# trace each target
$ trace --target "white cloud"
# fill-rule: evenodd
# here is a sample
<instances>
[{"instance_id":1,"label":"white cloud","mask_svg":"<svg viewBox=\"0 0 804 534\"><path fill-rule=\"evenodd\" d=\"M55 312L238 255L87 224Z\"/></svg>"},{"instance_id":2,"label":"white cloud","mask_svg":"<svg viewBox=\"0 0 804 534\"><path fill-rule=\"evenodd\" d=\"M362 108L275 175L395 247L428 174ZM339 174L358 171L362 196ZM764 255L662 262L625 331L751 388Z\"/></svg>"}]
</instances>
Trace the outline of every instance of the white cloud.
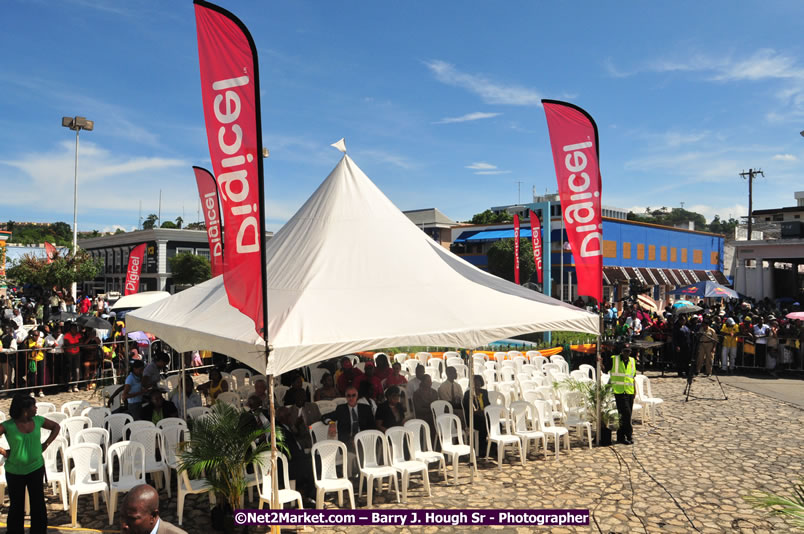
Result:
<instances>
[{"instance_id":1,"label":"white cloud","mask_svg":"<svg viewBox=\"0 0 804 534\"><path fill-rule=\"evenodd\" d=\"M479 171L474 173L474 174L479 175L491 175L508 174L512 172L513 171L507 170L495 170L491 171Z\"/></svg>"},{"instance_id":2,"label":"white cloud","mask_svg":"<svg viewBox=\"0 0 804 534\"><path fill-rule=\"evenodd\" d=\"M790 154L775 154L772 159L775 160L789 162L797 161L798 158L794 155Z\"/></svg>"},{"instance_id":3,"label":"white cloud","mask_svg":"<svg viewBox=\"0 0 804 534\"><path fill-rule=\"evenodd\" d=\"M440 120L433 123L434 124L443 124L458 123L478 120L496 117L501 115L501 113L474 112L458 117L448 118L444 118Z\"/></svg>"},{"instance_id":4,"label":"white cloud","mask_svg":"<svg viewBox=\"0 0 804 534\"><path fill-rule=\"evenodd\" d=\"M465 168L476 170L492 170L497 169L498 166L483 162L476 162L469 165L468 164Z\"/></svg>"},{"instance_id":5,"label":"white cloud","mask_svg":"<svg viewBox=\"0 0 804 534\"><path fill-rule=\"evenodd\" d=\"M452 65L440 60L433 60L425 63L437 80L445 84L460 87L478 95L488 104L494 104L528 106L541 106L541 96L536 90L516 85L508 85L491 80L484 76L460 72Z\"/></svg>"}]
</instances>

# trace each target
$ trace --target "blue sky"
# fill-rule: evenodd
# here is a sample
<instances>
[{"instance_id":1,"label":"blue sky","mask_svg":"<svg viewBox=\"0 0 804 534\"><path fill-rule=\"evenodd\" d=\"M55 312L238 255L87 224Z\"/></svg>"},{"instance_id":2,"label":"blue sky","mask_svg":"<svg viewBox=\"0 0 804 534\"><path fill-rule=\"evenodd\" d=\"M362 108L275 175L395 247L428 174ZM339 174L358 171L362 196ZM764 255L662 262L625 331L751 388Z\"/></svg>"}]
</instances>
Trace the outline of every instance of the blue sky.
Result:
<instances>
[{"instance_id":1,"label":"blue sky","mask_svg":"<svg viewBox=\"0 0 804 534\"><path fill-rule=\"evenodd\" d=\"M711 217L747 214L747 184L737 174L754 166L766 171L755 188L754 209L793 205L792 191L804 189L804 42L801 38L804 3L798 2L395 2L229 1L220 4L238 15L251 30L260 54L263 141L272 153L266 164L267 225L275 231L295 212L335 165L341 155L328 145L345 136L350 155L401 210L435 207L459 221L491 206L513 203L529 199L532 189L555 191L556 182L541 98L566 99L584 108L598 121L605 204L624 208L685 206ZM135 227L141 200L143 216L156 211L161 188L163 221L182 215L187 223L197 219L197 196L191 165L210 166L201 103L193 5L190 1L8 0L2 3L4 28L0 35L0 220L72 221L74 133L60 126L62 115L82 115L95 120L95 131L81 135L79 171L79 230Z\"/></svg>"}]
</instances>

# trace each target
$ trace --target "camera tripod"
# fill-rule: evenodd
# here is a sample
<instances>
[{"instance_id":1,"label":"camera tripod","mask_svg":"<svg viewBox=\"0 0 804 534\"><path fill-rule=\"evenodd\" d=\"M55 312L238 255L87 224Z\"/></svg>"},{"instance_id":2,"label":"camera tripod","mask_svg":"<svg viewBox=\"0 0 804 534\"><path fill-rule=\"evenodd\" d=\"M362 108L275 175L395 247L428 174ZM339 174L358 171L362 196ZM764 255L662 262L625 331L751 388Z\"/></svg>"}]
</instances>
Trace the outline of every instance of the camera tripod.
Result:
<instances>
[{"instance_id":1,"label":"camera tripod","mask_svg":"<svg viewBox=\"0 0 804 534\"><path fill-rule=\"evenodd\" d=\"M686 396L685 403L689 401L691 394L692 386L694 379L693 366L691 362L687 370L687 383L683 394ZM713 374L715 380L719 386L723 395L723 399L705 399L698 397L693 398L704 400L729 400L726 394L722 384L717 374ZM711 382L711 375L709 379Z\"/></svg>"}]
</instances>

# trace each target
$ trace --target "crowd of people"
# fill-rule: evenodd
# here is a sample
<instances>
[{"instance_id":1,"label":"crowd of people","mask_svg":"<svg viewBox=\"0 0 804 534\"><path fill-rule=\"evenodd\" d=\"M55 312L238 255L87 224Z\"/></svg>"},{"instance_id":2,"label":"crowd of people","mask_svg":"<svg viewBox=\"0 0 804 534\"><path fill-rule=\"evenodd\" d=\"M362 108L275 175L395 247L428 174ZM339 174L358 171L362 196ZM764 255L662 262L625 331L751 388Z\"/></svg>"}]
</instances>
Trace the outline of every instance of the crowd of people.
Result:
<instances>
[{"instance_id":1,"label":"crowd of people","mask_svg":"<svg viewBox=\"0 0 804 534\"><path fill-rule=\"evenodd\" d=\"M799 319L787 319L788 313L802 311L800 303L789 299L755 301L751 299L702 299L694 304L701 309L685 314L685 309L668 305L661 314L648 312L635 303L625 306L621 312L612 304L604 315L609 337L626 341L645 340L668 342L668 352L662 359L673 364L680 375L698 374L704 371L708 376L714 372L733 373L739 368L763 368L773 375L780 369L802 370L804 359L804 323Z\"/></svg>"}]
</instances>

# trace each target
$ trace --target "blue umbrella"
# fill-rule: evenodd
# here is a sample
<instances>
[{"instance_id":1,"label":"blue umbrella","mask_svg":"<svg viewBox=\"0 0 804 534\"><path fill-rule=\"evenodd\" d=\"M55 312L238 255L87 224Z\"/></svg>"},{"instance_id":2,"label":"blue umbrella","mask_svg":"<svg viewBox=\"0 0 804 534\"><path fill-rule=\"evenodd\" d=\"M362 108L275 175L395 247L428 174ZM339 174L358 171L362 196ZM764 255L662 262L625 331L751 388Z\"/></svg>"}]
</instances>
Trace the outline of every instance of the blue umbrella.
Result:
<instances>
[{"instance_id":1,"label":"blue umbrella","mask_svg":"<svg viewBox=\"0 0 804 534\"><path fill-rule=\"evenodd\" d=\"M691 302L686 300L679 300L675 302L674 302L673 306L674 308L687 307L692 307L695 305Z\"/></svg>"},{"instance_id":2,"label":"blue umbrella","mask_svg":"<svg viewBox=\"0 0 804 534\"><path fill-rule=\"evenodd\" d=\"M673 295L686 295L707 298L739 298L736 291L720 284L710 281L704 281L677 289L669 293Z\"/></svg>"}]
</instances>

